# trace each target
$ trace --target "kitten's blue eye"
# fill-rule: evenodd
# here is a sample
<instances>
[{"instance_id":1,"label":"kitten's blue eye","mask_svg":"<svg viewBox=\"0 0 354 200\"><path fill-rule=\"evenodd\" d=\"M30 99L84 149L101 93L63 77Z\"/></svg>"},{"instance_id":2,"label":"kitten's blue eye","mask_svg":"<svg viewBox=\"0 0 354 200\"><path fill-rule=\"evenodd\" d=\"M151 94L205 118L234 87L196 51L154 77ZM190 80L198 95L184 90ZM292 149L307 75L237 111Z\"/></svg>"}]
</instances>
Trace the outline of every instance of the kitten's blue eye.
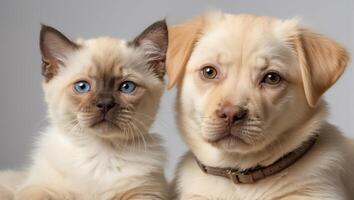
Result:
<instances>
[{"instance_id":1,"label":"kitten's blue eye","mask_svg":"<svg viewBox=\"0 0 354 200\"><path fill-rule=\"evenodd\" d=\"M136 88L136 84L134 82L130 81L124 81L126 82L122 82L119 88L120 91L124 93L132 93Z\"/></svg>"},{"instance_id":2,"label":"kitten's blue eye","mask_svg":"<svg viewBox=\"0 0 354 200\"><path fill-rule=\"evenodd\" d=\"M90 91L91 89L91 88L90 84L86 81L79 81L75 83L74 88L78 93L86 93Z\"/></svg>"}]
</instances>

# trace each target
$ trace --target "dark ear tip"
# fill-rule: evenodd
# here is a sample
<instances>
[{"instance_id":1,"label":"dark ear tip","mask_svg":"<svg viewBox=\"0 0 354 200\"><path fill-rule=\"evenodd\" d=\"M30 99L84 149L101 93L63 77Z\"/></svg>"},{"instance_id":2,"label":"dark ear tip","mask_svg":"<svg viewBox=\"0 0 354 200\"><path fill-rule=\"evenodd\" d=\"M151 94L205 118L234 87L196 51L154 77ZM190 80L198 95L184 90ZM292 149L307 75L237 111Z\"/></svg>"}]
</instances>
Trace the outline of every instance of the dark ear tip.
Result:
<instances>
[{"instance_id":1,"label":"dark ear tip","mask_svg":"<svg viewBox=\"0 0 354 200\"><path fill-rule=\"evenodd\" d=\"M164 19L156 21L156 22L151 25L151 27L154 27L156 29L161 29L166 31L167 33L167 25L165 17Z\"/></svg>"},{"instance_id":2,"label":"dark ear tip","mask_svg":"<svg viewBox=\"0 0 354 200\"><path fill-rule=\"evenodd\" d=\"M51 32L55 32L57 30L52 27L41 23L40 36L40 42L41 44L44 40L46 34Z\"/></svg>"},{"instance_id":3,"label":"dark ear tip","mask_svg":"<svg viewBox=\"0 0 354 200\"><path fill-rule=\"evenodd\" d=\"M56 30L53 27L46 25L42 23L41 22L41 26L39 40L40 44L40 48L43 52L43 48L44 44L43 44L45 39L45 35L49 32L53 32Z\"/></svg>"},{"instance_id":4,"label":"dark ear tip","mask_svg":"<svg viewBox=\"0 0 354 200\"><path fill-rule=\"evenodd\" d=\"M141 45L142 41L147 40L149 40L154 43L158 47L164 49L168 42L168 29L167 24L165 19L164 19L157 21L148 26L147 28L132 41L129 43L137 47Z\"/></svg>"},{"instance_id":5,"label":"dark ear tip","mask_svg":"<svg viewBox=\"0 0 354 200\"><path fill-rule=\"evenodd\" d=\"M40 33L41 35L47 32L59 32L54 28L45 24L41 23L41 28Z\"/></svg>"},{"instance_id":6,"label":"dark ear tip","mask_svg":"<svg viewBox=\"0 0 354 200\"><path fill-rule=\"evenodd\" d=\"M80 47L78 45L73 42L58 30L51 26L46 25L41 23L40 37L40 41L41 43L44 42L45 38L48 33L51 34L53 34L60 38L71 45L72 47L76 48Z\"/></svg>"},{"instance_id":7,"label":"dark ear tip","mask_svg":"<svg viewBox=\"0 0 354 200\"><path fill-rule=\"evenodd\" d=\"M43 23L40 23L41 27L41 29L45 29L49 27L51 27Z\"/></svg>"},{"instance_id":8,"label":"dark ear tip","mask_svg":"<svg viewBox=\"0 0 354 200\"><path fill-rule=\"evenodd\" d=\"M159 20L154 23L159 24L163 26L167 26L166 19L166 18Z\"/></svg>"}]
</instances>

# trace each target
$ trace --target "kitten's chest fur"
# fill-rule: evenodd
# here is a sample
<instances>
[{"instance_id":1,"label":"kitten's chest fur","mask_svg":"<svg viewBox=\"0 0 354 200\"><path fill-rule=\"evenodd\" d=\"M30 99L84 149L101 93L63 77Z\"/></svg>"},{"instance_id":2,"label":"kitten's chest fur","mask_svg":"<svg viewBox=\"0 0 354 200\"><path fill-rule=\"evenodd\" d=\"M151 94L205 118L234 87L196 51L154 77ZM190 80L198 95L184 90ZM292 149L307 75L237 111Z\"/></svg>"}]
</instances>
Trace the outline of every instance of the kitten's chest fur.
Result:
<instances>
[{"instance_id":1,"label":"kitten's chest fur","mask_svg":"<svg viewBox=\"0 0 354 200\"><path fill-rule=\"evenodd\" d=\"M143 177L163 168L163 163L161 159L165 155L158 143L147 143L146 149L137 143L135 147L129 146L120 150L117 145L125 145L117 143L115 144L92 137L83 137L73 138L60 132L60 130L52 129L45 133L39 144L38 155L45 154L45 156L36 158L46 160L38 163L49 163L45 167L49 167L58 172L57 174L64 181L67 188L76 188L73 192L80 191L80 196L85 195L94 196L126 189L134 182L139 181L139 177Z\"/></svg>"}]
</instances>

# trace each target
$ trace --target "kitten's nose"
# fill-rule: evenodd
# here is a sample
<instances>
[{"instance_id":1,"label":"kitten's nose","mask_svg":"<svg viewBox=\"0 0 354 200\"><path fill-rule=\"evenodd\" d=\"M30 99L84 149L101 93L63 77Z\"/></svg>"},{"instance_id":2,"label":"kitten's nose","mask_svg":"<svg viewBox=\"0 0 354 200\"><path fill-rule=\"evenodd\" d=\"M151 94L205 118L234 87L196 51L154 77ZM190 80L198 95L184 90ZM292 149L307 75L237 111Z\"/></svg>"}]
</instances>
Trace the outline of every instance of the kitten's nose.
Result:
<instances>
[{"instance_id":1,"label":"kitten's nose","mask_svg":"<svg viewBox=\"0 0 354 200\"><path fill-rule=\"evenodd\" d=\"M221 119L231 124L236 124L244 120L246 117L248 113L248 110L239 106L234 106L229 105L225 106L219 110L216 111L217 116Z\"/></svg>"},{"instance_id":2,"label":"kitten's nose","mask_svg":"<svg viewBox=\"0 0 354 200\"><path fill-rule=\"evenodd\" d=\"M111 97L104 97L106 98L101 98L97 100L96 105L97 108L101 111L105 113L107 112L115 106L117 104L113 101L115 100Z\"/></svg>"}]
</instances>

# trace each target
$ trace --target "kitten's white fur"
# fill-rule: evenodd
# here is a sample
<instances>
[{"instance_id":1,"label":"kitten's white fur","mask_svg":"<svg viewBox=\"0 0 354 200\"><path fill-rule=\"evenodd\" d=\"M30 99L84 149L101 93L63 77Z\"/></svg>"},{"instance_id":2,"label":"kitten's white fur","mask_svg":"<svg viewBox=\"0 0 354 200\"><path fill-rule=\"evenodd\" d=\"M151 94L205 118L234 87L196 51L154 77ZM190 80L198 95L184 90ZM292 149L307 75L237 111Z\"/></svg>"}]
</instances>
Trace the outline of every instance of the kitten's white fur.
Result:
<instances>
[{"instance_id":1,"label":"kitten's white fur","mask_svg":"<svg viewBox=\"0 0 354 200\"><path fill-rule=\"evenodd\" d=\"M33 156L34 164L30 170L30 174L26 181L19 189L20 190L34 183L46 186L49 188L62 188L61 192L69 197L71 192L79 199L110 199L117 193L126 191L139 185L143 185L146 179L139 178L151 173L162 173L164 165L164 152L157 138L156 142L148 143L145 150L144 148L133 148L122 150L115 148L106 141L100 140L97 138L85 137L71 138L57 128L49 128L47 131L43 132Z\"/></svg>"},{"instance_id":2,"label":"kitten's white fur","mask_svg":"<svg viewBox=\"0 0 354 200\"><path fill-rule=\"evenodd\" d=\"M167 195L167 184L164 176L165 152L161 144L161 140L156 134L149 134L148 130L156 115L160 99L164 89L164 84L148 67L149 58L145 57L151 43L137 47L133 47L123 40L111 38L101 38L79 41L80 49L73 52L60 52L66 47L55 34L48 36L51 41L50 49L55 52L55 48L59 53L54 56L65 61L65 66L60 66L60 70L56 76L49 81L43 83L44 92L48 106L48 110L50 125L40 136L35 146L32 157L33 162L27 171L29 176L19 177L20 172L4 172L0 174L0 197L12 199L12 193L16 190L14 199L21 200L27 199L82 200L141 199L165 199ZM140 115L136 113L132 118L133 122L141 125L139 129L130 129L134 137L128 142L126 133L113 132L110 128L105 137L95 131L105 131L101 129L93 129L82 127L78 118L77 113L71 113L76 106L72 99L72 83L82 76L96 70L105 70L94 65L92 57L98 62L113 64L119 61L120 65L109 69L114 74L134 76L145 89L143 100L135 106ZM103 65L108 68L113 65ZM79 122L72 123L73 119Z\"/></svg>"}]
</instances>

